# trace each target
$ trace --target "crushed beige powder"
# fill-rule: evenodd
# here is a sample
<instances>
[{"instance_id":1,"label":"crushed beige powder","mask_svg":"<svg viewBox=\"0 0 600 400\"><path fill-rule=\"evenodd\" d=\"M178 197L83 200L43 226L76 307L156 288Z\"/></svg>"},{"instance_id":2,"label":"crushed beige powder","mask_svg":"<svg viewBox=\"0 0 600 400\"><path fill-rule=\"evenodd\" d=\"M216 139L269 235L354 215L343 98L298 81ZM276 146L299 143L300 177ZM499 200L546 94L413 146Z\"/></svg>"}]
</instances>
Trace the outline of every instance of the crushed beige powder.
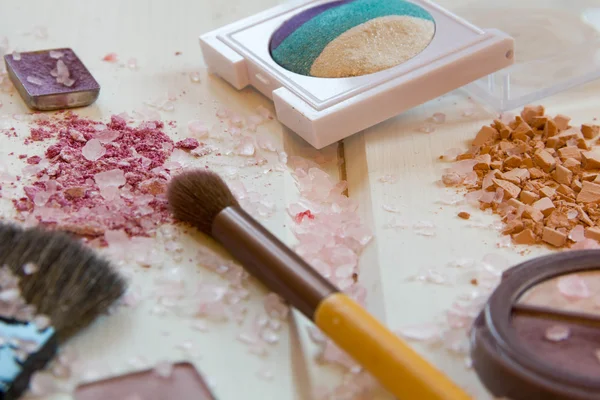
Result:
<instances>
[{"instance_id":1,"label":"crushed beige powder","mask_svg":"<svg viewBox=\"0 0 600 400\"><path fill-rule=\"evenodd\" d=\"M403 63L423 51L430 44L435 32L435 26L432 21L408 16L387 16L370 20L345 32L326 46L311 67L310 74L315 77L334 78L365 75L387 69Z\"/></svg>"},{"instance_id":2,"label":"crushed beige powder","mask_svg":"<svg viewBox=\"0 0 600 400\"><path fill-rule=\"evenodd\" d=\"M571 247L586 248L597 247L600 240L600 228L595 227L600 221L600 147L595 147L593 142L600 133L600 126L586 123L577 128L569 125L570 118L560 114L553 118L546 115L544 106L528 106L508 124L496 119L490 126L483 126L474 139L470 150L456 157L456 163L446 171L442 179L446 186L465 186L468 190L466 196L483 210L490 209L501 216L504 223L503 233L511 236L515 243L530 245L544 243L557 247Z\"/></svg>"}]
</instances>

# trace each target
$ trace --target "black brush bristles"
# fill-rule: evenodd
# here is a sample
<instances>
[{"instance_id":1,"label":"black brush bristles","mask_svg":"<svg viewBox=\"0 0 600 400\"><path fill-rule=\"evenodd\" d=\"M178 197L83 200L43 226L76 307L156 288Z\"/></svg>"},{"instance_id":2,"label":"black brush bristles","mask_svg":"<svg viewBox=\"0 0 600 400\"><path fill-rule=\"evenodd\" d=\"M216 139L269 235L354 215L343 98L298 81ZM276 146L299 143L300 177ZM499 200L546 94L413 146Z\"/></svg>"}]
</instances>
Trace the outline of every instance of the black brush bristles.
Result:
<instances>
[{"instance_id":1,"label":"black brush bristles","mask_svg":"<svg viewBox=\"0 0 600 400\"><path fill-rule=\"evenodd\" d=\"M98 256L95 252L67 234L55 231L48 231L38 228L24 229L13 225L0 223L0 266L8 266L20 279L21 293L26 302L37 308L37 313L48 316L61 342L67 339L90 324L97 317L106 312L111 305L125 293L127 283L112 267L107 261ZM36 272L27 274L22 267L31 262L38 268Z\"/></svg>"},{"instance_id":2,"label":"black brush bristles","mask_svg":"<svg viewBox=\"0 0 600 400\"><path fill-rule=\"evenodd\" d=\"M200 169L183 172L172 178L167 190L167 197L171 211L176 219L191 224L206 234L211 235L212 224L216 216L224 209L231 206L238 206L239 204L225 182L216 173L205 170Z\"/></svg>"}]
</instances>

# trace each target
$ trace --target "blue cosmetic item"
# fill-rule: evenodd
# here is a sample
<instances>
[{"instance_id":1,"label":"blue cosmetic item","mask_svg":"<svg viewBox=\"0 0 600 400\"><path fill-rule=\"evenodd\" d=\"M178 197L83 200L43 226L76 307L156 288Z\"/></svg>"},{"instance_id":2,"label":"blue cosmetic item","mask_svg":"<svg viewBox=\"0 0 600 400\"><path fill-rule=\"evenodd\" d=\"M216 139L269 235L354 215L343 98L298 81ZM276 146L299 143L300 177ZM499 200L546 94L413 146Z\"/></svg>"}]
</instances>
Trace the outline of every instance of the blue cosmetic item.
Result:
<instances>
[{"instance_id":1,"label":"blue cosmetic item","mask_svg":"<svg viewBox=\"0 0 600 400\"><path fill-rule=\"evenodd\" d=\"M49 361L55 356L58 346L58 342L55 331L51 326L41 330L32 322L21 322L16 320L0 317L0 400L17 400L28 388L32 373L44 368Z\"/></svg>"}]
</instances>

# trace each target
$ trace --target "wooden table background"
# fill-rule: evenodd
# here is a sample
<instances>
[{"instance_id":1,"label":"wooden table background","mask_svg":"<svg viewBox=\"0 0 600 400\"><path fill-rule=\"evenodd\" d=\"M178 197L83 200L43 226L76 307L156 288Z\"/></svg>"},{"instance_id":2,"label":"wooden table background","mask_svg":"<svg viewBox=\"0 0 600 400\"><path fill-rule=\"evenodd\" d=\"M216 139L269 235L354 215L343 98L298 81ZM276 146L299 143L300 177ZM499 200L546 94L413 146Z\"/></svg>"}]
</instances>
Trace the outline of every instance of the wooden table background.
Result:
<instances>
[{"instance_id":1,"label":"wooden table background","mask_svg":"<svg viewBox=\"0 0 600 400\"><path fill-rule=\"evenodd\" d=\"M514 249L498 247L499 233L489 228L475 228L456 217L459 207L440 204L439 200L447 191L438 183L445 165L437 158L451 148L464 147L480 127L495 118L495 114L469 100L464 92L456 91L317 152L276 121L260 127L259 133L271 137L290 157L295 155L327 161L321 167L337 178L348 180L348 195L359 203L359 213L374 233L374 239L360 259L361 280L368 290L368 308L392 329L433 320L441 315L452 301L471 290L468 284L435 285L409 280L426 267L450 273L444 266L461 256L479 260L489 253L501 254L513 264L548 250L537 249L522 256ZM201 119L210 126L217 123L216 110L224 105L243 115L251 115L259 104L273 111L272 103L250 88L238 92L216 77L207 76L197 37L205 32L278 4L276 0L183 1L121 0L90 1L56 0L51 2L0 0L0 35L21 51L70 46L77 52L102 85L101 97L94 105L77 112L94 118L106 118L115 113L139 109L145 102L170 90L187 92L176 101L173 112L160 112L164 118L177 121L181 138L189 119ZM209 378L219 399L315 399L318 386L334 387L341 378L340 370L314 361L316 351L303 326L307 322L296 315L292 325L283 329L280 342L265 360L248 354L246 347L235 338L240 328L232 323L211 325L207 333L191 330L189 322L176 317L158 317L149 312L155 302L150 294L140 307L120 310L117 314L97 322L94 327L73 339L72 345L85 361L87 374L79 380L89 380L139 369L129 361L143 354L149 366L162 359L177 360L187 358L173 348L183 340L190 340L199 355L190 359ZM289 172L271 173L259 179L240 167L239 177L249 189L256 190L278 205L273 216L262 221L277 235L291 245L294 239L286 226L290 221L285 207L299 195ZM551 113L569 114L577 122L586 122L598 115L600 84L596 82L543 101ZM416 343L416 348L479 399L490 399L462 358ZM0 93L0 121L13 123L23 133L26 126L11 115L29 112L17 94ZM412 229L390 229L385 226L394 218L412 223L424 220L435 223L435 237L418 236ZM143 290L174 262L169 254L163 254L163 266L141 271L133 269L134 283ZM182 273L192 281L218 280L213 274L193 264L182 263ZM110 51L118 54L122 62L134 57L139 65L136 71L100 60ZM419 132L419 127L436 112L446 113L447 120L430 133ZM193 256L205 238L185 236L185 253ZM249 313L259 312L263 306L261 296L252 296ZM490 223L496 218L471 209L474 220ZM257 373L266 368L275 374L271 381L257 377ZM201 72L201 84L191 83L188 73ZM6 154L19 144L10 141L0 151ZM383 210L387 204L402 210L397 215ZM380 182L386 174L398 177L395 183ZM441 5L455 7L465 2L446 0ZM39 38L39 27L47 27L47 38ZM226 163L210 165L218 171L225 171ZM239 158L231 157L231 165L240 166ZM10 205L5 200L4 213L9 217ZM255 292L266 293L256 284ZM462 115L468 109L473 115Z\"/></svg>"}]
</instances>

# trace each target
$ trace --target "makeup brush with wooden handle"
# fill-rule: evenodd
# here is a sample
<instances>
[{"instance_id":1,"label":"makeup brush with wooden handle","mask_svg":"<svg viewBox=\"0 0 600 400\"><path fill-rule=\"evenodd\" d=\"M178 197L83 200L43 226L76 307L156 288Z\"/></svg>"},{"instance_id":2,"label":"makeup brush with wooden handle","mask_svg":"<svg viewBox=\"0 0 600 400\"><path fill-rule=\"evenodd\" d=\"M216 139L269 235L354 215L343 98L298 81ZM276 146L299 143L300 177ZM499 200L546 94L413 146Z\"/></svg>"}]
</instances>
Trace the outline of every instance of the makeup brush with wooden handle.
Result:
<instances>
[{"instance_id":1,"label":"makeup brush with wooden handle","mask_svg":"<svg viewBox=\"0 0 600 400\"><path fill-rule=\"evenodd\" d=\"M386 328L363 308L343 293L242 209L224 181L215 173L204 170L189 170L173 178L168 187L167 194L172 213L178 220L190 223L222 244L250 273L310 319L343 350L368 371L389 391L399 399L414 400L463 400L471 398L440 371L432 366L402 340Z\"/></svg>"}]
</instances>

